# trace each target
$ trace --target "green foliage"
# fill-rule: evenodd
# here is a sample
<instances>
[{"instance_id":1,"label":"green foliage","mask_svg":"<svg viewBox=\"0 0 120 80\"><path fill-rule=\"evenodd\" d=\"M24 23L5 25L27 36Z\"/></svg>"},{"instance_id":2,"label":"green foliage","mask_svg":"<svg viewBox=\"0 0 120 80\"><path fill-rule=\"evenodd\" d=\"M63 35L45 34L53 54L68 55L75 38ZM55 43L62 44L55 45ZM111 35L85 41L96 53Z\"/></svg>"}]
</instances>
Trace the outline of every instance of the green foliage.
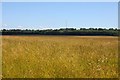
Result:
<instances>
[{"instance_id":1,"label":"green foliage","mask_svg":"<svg viewBox=\"0 0 120 80\"><path fill-rule=\"evenodd\" d=\"M12 29L8 30L4 29L2 31L2 35L76 35L91 36L118 36L119 35L118 31L120 30L118 29L109 28L111 29L94 28L88 28L90 29L82 28L78 29L72 28L60 28L62 29L57 29L51 30L53 29L41 30L32 30L28 29L24 30L16 29Z\"/></svg>"}]
</instances>

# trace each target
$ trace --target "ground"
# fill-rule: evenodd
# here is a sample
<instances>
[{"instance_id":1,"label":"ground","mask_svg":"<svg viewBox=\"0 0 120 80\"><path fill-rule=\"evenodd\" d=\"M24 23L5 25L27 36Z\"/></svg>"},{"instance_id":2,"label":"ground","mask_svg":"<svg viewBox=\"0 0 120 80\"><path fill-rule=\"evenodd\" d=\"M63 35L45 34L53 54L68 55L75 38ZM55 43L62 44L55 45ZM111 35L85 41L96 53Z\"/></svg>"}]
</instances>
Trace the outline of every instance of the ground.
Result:
<instances>
[{"instance_id":1,"label":"ground","mask_svg":"<svg viewBox=\"0 0 120 80\"><path fill-rule=\"evenodd\" d=\"M117 37L107 36L3 36L2 39L2 70L3 78L113 78L118 77L117 67L118 57L118 39Z\"/></svg>"}]
</instances>

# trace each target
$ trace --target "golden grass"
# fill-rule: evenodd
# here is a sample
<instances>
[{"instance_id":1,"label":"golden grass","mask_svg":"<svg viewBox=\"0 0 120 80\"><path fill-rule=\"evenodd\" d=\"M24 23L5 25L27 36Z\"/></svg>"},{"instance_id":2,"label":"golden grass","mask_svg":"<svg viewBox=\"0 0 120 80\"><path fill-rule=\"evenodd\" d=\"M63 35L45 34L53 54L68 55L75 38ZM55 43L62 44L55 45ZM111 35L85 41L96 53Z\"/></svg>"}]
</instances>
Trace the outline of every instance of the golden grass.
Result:
<instances>
[{"instance_id":1,"label":"golden grass","mask_svg":"<svg viewBox=\"0 0 120 80\"><path fill-rule=\"evenodd\" d=\"M2 79L2 36L0 36L0 79Z\"/></svg>"},{"instance_id":2,"label":"golden grass","mask_svg":"<svg viewBox=\"0 0 120 80\"><path fill-rule=\"evenodd\" d=\"M118 42L117 37L99 36L100 37L94 36L67 36L3 36L2 41L3 39L2 49L3 63L2 61L3 78L113 78L118 77L118 71L117 73L118 65L117 67L118 57Z\"/></svg>"}]
</instances>

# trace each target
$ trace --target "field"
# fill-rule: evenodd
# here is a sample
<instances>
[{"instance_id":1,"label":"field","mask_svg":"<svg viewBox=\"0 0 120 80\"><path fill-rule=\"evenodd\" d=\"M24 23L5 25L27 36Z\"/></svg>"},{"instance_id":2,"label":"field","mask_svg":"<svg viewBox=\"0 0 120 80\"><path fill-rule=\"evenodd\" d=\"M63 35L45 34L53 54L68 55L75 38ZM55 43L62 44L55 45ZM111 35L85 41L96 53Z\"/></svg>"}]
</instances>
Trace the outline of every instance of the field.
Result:
<instances>
[{"instance_id":1,"label":"field","mask_svg":"<svg viewBox=\"0 0 120 80\"><path fill-rule=\"evenodd\" d=\"M118 71L117 73L118 65L117 67L118 59L118 39L117 37L107 36L3 36L2 39L2 70L3 78L113 78L118 77Z\"/></svg>"}]
</instances>

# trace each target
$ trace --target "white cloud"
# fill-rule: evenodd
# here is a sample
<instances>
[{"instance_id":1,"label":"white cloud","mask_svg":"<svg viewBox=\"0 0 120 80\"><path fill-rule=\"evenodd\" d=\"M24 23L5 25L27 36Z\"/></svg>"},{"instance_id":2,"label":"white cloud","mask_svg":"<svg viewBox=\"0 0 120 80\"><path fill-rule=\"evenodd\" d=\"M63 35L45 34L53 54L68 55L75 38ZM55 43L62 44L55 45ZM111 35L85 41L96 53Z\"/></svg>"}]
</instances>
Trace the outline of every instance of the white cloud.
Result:
<instances>
[{"instance_id":1,"label":"white cloud","mask_svg":"<svg viewBox=\"0 0 120 80\"><path fill-rule=\"evenodd\" d=\"M17 28L21 28L20 29L24 27L22 26L17 26Z\"/></svg>"},{"instance_id":2,"label":"white cloud","mask_svg":"<svg viewBox=\"0 0 120 80\"><path fill-rule=\"evenodd\" d=\"M3 24L2 27L7 27L8 25L7 24Z\"/></svg>"}]
</instances>

